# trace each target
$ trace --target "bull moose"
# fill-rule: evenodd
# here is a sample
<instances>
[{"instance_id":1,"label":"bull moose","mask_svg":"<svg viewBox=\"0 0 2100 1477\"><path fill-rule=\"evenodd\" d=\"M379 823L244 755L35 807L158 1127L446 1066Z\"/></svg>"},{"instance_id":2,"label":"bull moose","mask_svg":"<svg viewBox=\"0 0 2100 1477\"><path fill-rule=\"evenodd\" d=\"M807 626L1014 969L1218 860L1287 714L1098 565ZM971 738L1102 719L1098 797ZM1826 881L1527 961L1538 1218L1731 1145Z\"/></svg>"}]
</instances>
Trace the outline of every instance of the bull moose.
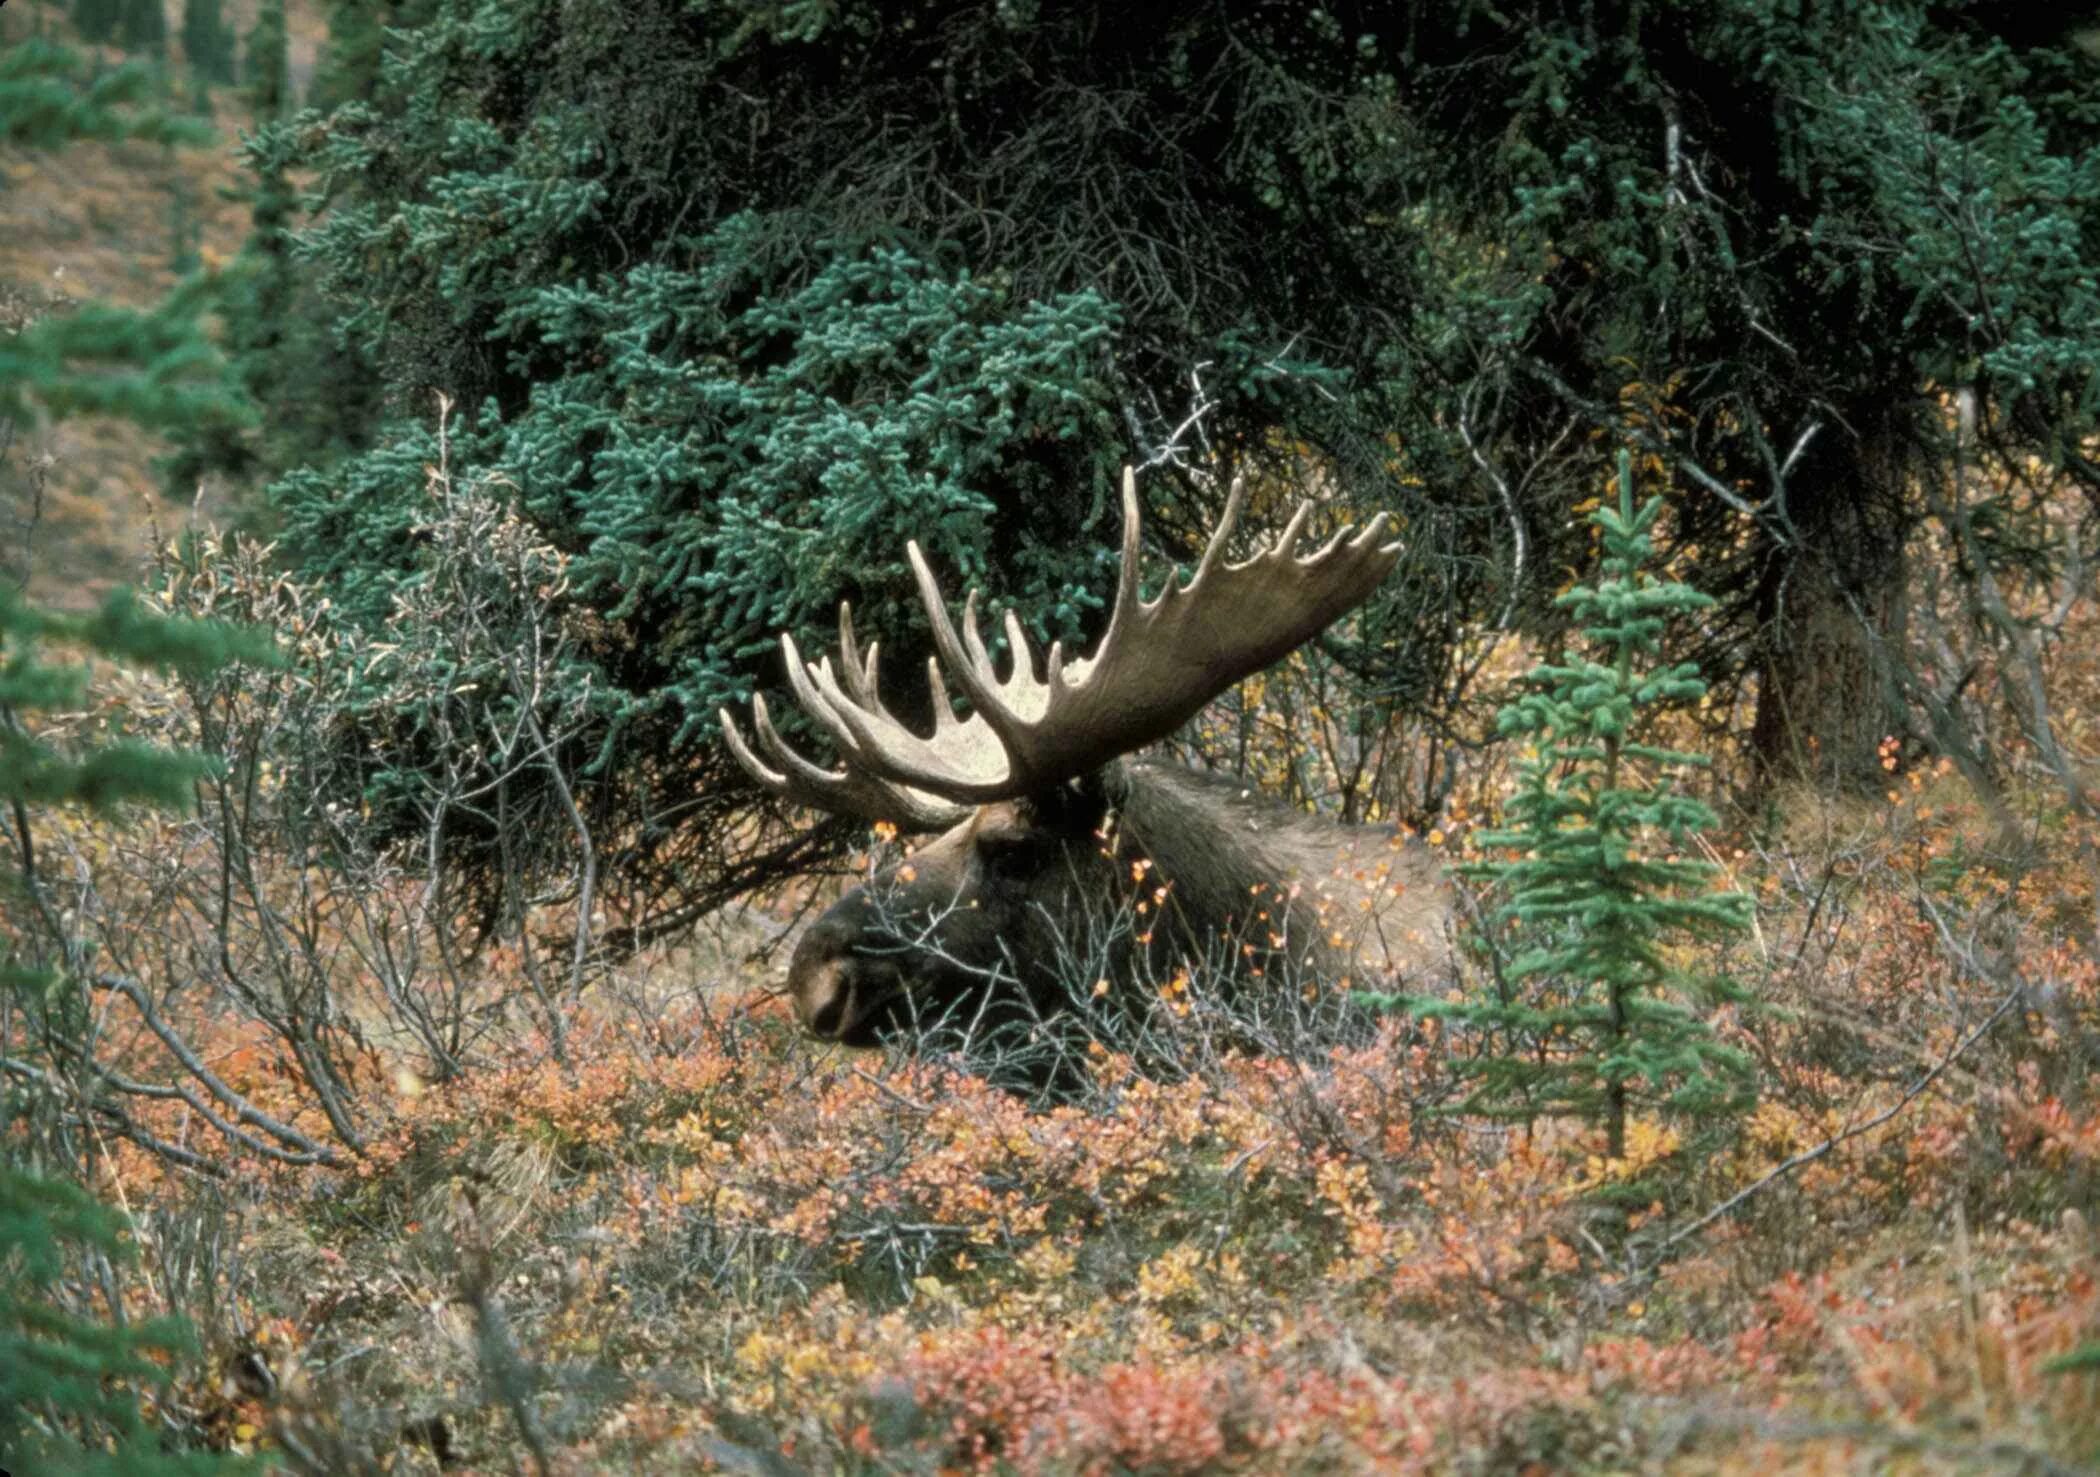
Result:
<instances>
[{"instance_id":1,"label":"bull moose","mask_svg":"<svg viewBox=\"0 0 2100 1477\"><path fill-rule=\"evenodd\" d=\"M838 660L804 661L791 635L781 635L787 676L802 710L836 745L841 767L827 771L786 744L758 696L750 714L762 759L725 709L724 735L737 760L768 790L801 803L940 834L845 896L806 930L791 958L788 988L800 1019L814 1035L863 1046L910 1020L1043 1018L1116 980L1172 981L1199 967L1245 982L1268 976L1389 979L1435 969L1446 961L1450 892L1430 851L1387 829L1347 826L1292 810L1213 774L1125 756L1170 734L1224 689L1278 660L1365 600L1399 559L1384 513L1301 557L1296 551L1312 506L1303 502L1281 536L1240 563L1226 562L1226 543L1245 500L1237 481L1192 578L1143 601L1139 588L1140 515L1134 475L1124 472L1120 570L1107 630L1091 657L1067 661L1058 643L1041 664L1016 615L1007 611L1008 671L1002 679L978 628L976 590L967 597L959 635L917 542L907 549L936 644L927 666L934 731L923 737L890 713L879 696L879 643L858 646L849 605L840 605ZM970 717L957 718L943 669L969 699Z\"/></svg>"}]
</instances>

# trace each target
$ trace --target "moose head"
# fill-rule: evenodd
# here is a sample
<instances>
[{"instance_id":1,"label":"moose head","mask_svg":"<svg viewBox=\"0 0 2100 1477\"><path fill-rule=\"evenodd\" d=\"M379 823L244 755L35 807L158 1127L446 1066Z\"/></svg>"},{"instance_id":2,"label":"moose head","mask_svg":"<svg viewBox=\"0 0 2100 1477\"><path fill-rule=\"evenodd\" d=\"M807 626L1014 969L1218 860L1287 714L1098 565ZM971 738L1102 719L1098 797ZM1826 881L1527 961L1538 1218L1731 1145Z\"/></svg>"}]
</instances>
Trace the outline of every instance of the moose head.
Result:
<instances>
[{"instance_id":1,"label":"moose head","mask_svg":"<svg viewBox=\"0 0 2100 1477\"><path fill-rule=\"evenodd\" d=\"M1296 550L1313 508L1303 502L1279 538L1237 564L1224 551L1245 499L1237 481L1192 578L1145 601L1139 594L1140 511L1133 474L1124 472L1120 569L1107 629L1090 657L1068 660L1058 643L1041 662L1014 612L1004 618L1010 657L1003 678L980 633L973 589L958 632L919 545L907 549L937 648L927 665L933 725L925 736L896 719L879 696L879 645L859 646L848 606L840 606L838 660L805 661L789 634L781 637L789 683L804 712L836 745L841 767L828 770L797 753L776 730L762 696L752 699L755 750L726 710L720 715L731 752L765 788L797 802L940 834L845 896L806 930L790 962L789 990L801 1021L817 1036L866 1045L905 1021L963 1017L989 1026L1054 1014L1077 986L1206 965L1251 978L1291 969L1381 977L1433 967L1444 958L1448 893L1432 857L1394 833L1326 823L1251 795L1243 786L1182 767L1126 758L1174 731L1223 690L1280 659L1366 599L1399 559L1384 513L1301 556ZM947 679L969 700L970 716L957 718Z\"/></svg>"}]
</instances>

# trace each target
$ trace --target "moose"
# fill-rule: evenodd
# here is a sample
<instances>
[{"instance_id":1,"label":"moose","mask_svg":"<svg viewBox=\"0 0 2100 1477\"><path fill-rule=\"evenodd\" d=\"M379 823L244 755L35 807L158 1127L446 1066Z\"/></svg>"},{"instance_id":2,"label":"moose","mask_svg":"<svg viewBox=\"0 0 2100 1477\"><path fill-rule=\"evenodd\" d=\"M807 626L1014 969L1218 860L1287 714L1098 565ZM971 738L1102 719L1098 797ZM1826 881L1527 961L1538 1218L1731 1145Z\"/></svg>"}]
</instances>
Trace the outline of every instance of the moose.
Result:
<instances>
[{"instance_id":1,"label":"moose","mask_svg":"<svg viewBox=\"0 0 2100 1477\"><path fill-rule=\"evenodd\" d=\"M1239 481L1186 586L1171 576L1149 602L1139 591L1140 512L1134 474L1124 471L1119 575L1106 631L1090 657L1067 661L1058 643L1041 663L1016 614L1006 611L1007 671L1003 678L979 630L975 589L967 596L959 635L917 541L907 548L937 652L926 662L933 731L924 737L893 715L879 695L879 642L860 649L848 603L839 607L838 660L805 661L790 634L780 636L787 676L798 705L839 752L836 771L813 763L782 739L760 694L751 701L756 750L726 709L720 714L731 753L765 789L796 802L938 835L847 894L807 928L791 958L787 986L800 1021L817 1037L868 1046L909 1021L1043 1019L1118 980L1171 981L1203 968L1246 986L1267 978L1386 981L1433 972L1447 963L1450 892L1432 853L1407 836L1313 817L1186 766L1127 757L1175 731L1223 690L1280 659L1367 599L1399 560L1385 513L1302 556L1296 551L1313 505L1303 501L1282 535L1239 564L1226 561L1226 545L1245 502ZM969 700L970 715L957 718L943 670Z\"/></svg>"}]
</instances>

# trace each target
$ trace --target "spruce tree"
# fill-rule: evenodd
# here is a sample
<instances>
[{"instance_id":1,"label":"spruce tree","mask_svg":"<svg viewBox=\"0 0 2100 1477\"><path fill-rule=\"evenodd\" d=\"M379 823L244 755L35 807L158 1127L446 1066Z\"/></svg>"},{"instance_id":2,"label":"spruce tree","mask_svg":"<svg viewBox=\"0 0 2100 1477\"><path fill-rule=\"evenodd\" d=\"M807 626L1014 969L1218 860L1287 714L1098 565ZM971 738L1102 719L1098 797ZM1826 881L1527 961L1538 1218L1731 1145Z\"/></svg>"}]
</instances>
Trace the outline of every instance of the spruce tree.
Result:
<instances>
[{"instance_id":1,"label":"spruce tree","mask_svg":"<svg viewBox=\"0 0 2100 1477\"><path fill-rule=\"evenodd\" d=\"M0 143L31 148L50 148L78 139L116 140L135 139L167 143L197 144L210 141L210 130L195 121L137 107L152 92L154 77L150 67L134 63L90 74L78 53L40 37L33 37L0 50Z\"/></svg>"},{"instance_id":2,"label":"spruce tree","mask_svg":"<svg viewBox=\"0 0 2100 1477\"><path fill-rule=\"evenodd\" d=\"M235 80L235 40L233 32L224 22L220 0L185 0L182 29L184 57L197 80L215 83L230 83Z\"/></svg>"},{"instance_id":3,"label":"spruce tree","mask_svg":"<svg viewBox=\"0 0 2100 1477\"><path fill-rule=\"evenodd\" d=\"M167 33L166 19L161 0L123 0L118 26L120 43L129 51L143 51L157 57L165 56Z\"/></svg>"},{"instance_id":4,"label":"spruce tree","mask_svg":"<svg viewBox=\"0 0 2100 1477\"><path fill-rule=\"evenodd\" d=\"M237 260L216 276L213 305L224 329L222 339L255 422L196 423L174 430L178 451L160 466L172 494L184 495L209 473L252 487L295 469L325 467L365 447L379 418L383 386L364 355L334 331L334 307L321 299L294 258L294 231L299 219L299 193L290 169L299 131L287 118L291 102L284 0L265 0L246 39L246 79L255 130L244 142L252 225ZM271 518L258 498L241 509L240 522L252 531Z\"/></svg>"},{"instance_id":5,"label":"spruce tree","mask_svg":"<svg viewBox=\"0 0 2100 1477\"><path fill-rule=\"evenodd\" d=\"M266 126L284 118L289 97L288 39L283 0L264 0L245 42L245 61L243 73L249 92L252 113L257 126Z\"/></svg>"},{"instance_id":6,"label":"spruce tree","mask_svg":"<svg viewBox=\"0 0 2100 1477\"><path fill-rule=\"evenodd\" d=\"M1695 833L1715 823L1711 809L1679 788L1679 775L1707 760L1646 740L1660 710L1696 701L1706 688L1694 665L1661 659L1670 622L1712 605L1711 598L1647 570L1662 499L1635 508L1630 459L1620 454L1617 504L1592 515L1605 547L1600 580L1562 593L1557 602L1578 623L1589 650L1538 666L1525 678L1529 690L1499 712L1498 731L1528 747L1505 828L1481 836L1482 845L1511 854L1466 870L1502 889L1505 900L1495 914L1516 941L1496 994L1459 1003L1417 1002L1420 1012L1477 1026L1498 1047L1464 1064L1476 1083L1465 1108L1515 1118L1568 1113L1604 1121L1613 1158L1625 1155L1627 1120L1639 1111L1698 1119L1742 1110L1752 1098L1751 1064L1744 1054L1718 1041L1698 1006L1739 993L1724 980L1696 978L1675 960L1677 943L1742 930L1753 905L1743 893L1712 890L1715 865L1682 857Z\"/></svg>"},{"instance_id":7,"label":"spruce tree","mask_svg":"<svg viewBox=\"0 0 2100 1477\"><path fill-rule=\"evenodd\" d=\"M130 1256L118 1216L76 1186L0 1164L0 1469L44 1473L127 1473L151 1477L242 1471L253 1465L211 1453L165 1451L143 1416L136 1390L167 1385L166 1357L187 1350L194 1341L185 1323L172 1317L136 1322L90 1320L67 1311L53 1300L75 1258L85 1254L120 1264ZM91 1445L75 1439L75 1433L93 1433Z\"/></svg>"}]
</instances>

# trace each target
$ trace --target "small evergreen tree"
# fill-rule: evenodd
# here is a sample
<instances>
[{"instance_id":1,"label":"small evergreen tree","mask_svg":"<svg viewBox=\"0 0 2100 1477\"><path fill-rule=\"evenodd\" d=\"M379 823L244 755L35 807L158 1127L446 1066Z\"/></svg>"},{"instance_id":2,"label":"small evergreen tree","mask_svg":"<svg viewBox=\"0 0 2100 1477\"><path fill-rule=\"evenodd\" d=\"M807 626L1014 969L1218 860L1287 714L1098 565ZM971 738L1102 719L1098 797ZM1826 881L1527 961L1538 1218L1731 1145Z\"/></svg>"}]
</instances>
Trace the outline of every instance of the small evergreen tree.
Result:
<instances>
[{"instance_id":1,"label":"small evergreen tree","mask_svg":"<svg viewBox=\"0 0 2100 1477\"><path fill-rule=\"evenodd\" d=\"M350 103L375 102L382 85L381 72L388 30L419 25L435 7L434 0L332 0L328 7L327 37L316 64L308 102L324 112Z\"/></svg>"},{"instance_id":2,"label":"small evergreen tree","mask_svg":"<svg viewBox=\"0 0 2100 1477\"><path fill-rule=\"evenodd\" d=\"M161 0L123 0L118 27L120 44L127 50L146 52L157 57L165 55L167 36L166 19Z\"/></svg>"},{"instance_id":3,"label":"small evergreen tree","mask_svg":"<svg viewBox=\"0 0 2100 1477\"><path fill-rule=\"evenodd\" d=\"M158 1477L246 1470L251 1464L204 1452L176 1453L163 1450L143 1416L135 1389L166 1385L170 1373L159 1358L188 1349L193 1340L185 1323L170 1317L135 1323L93 1321L68 1313L53 1300L75 1255L86 1252L120 1262L130 1254L117 1216L78 1187L0 1164L0 1468L39 1473L127 1473ZM83 1446L70 1433L85 1428L97 1434L92 1447Z\"/></svg>"},{"instance_id":4,"label":"small evergreen tree","mask_svg":"<svg viewBox=\"0 0 2100 1477\"><path fill-rule=\"evenodd\" d=\"M249 92L252 114L258 127L277 122L284 117L289 97L288 37L283 0L264 0L245 41L245 61L243 72Z\"/></svg>"},{"instance_id":5,"label":"small evergreen tree","mask_svg":"<svg viewBox=\"0 0 2100 1477\"><path fill-rule=\"evenodd\" d=\"M272 661L268 641L221 625L165 619L143 610L129 591L117 590L92 615L78 616L40 610L0 584L0 803L25 807L77 802L102 811L132 800L180 809L191 799L190 784L203 769L203 761L132 742L110 742L76 754L63 753L38 738L28 725L37 712L75 708L83 701L88 673L85 667L52 663L40 654L51 641L70 644L123 662L192 674L204 674L232 660Z\"/></svg>"},{"instance_id":6,"label":"small evergreen tree","mask_svg":"<svg viewBox=\"0 0 2100 1477\"><path fill-rule=\"evenodd\" d=\"M210 130L197 122L135 107L149 96L155 79L149 67L134 63L88 75L79 54L38 36L0 50L0 143L44 149L77 139L121 140L128 139L191 144L208 142Z\"/></svg>"},{"instance_id":7,"label":"small evergreen tree","mask_svg":"<svg viewBox=\"0 0 2100 1477\"><path fill-rule=\"evenodd\" d=\"M1694 666L1660 662L1668 622L1713 604L1709 597L1645 570L1662 499L1635 508L1629 457L1621 453L1617 504L1592 515L1605 543L1602 579L1561 594L1557 603L1577 621L1592 651L1536 667L1526 678L1530 690L1499 713L1498 731L1529 746L1506 828L1483 835L1482 844L1514 854L1466 870L1501 887L1507 899L1496 913L1517 939L1498 994L1461 1003L1415 1002L1418 1012L1478 1026L1501 1046L1464 1065L1477 1082L1465 1108L1514 1118L1566 1112L1604 1121L1613 1158L1624 1156L1628 1116L1645 1108L1693 1118L1741 1111L1752 1097L1751 1062L1717 1040L1695 1003L1739 994L1727 981L1696 979L1669 956L1672 941L1740 931L1753 907L1746 894L1711 890L1715 866L1676 855L1715 818L1707 806L1677 789L1674 774L1706 759L1644 742L1640 735L1659 708L1695 701L1706 689Z\"/></svg>"},{"instance_id":8,"label":"small evergreen tree","mask_svg":"<svg viewBox=\"0 0 2100 1477\"><path fill-rule=\"evenodd\" d=\"M198 80L213 83L232 83L235 79L235 35L223 20L220 0L185 0L182 33L185 60Z\"/></svg>"},{"instance_id":9,"label":"small evergreen tree","mask_svg":"<svg viewBox=\"0 0 2100 1477\"><path fill-rule=\"evenodd\" d=\"M141 311L92 302L63 305L0 338L0 421L21 427L77 413L111 414L190 438L230 439L255 417L228 377L225 360L200 331L198 319L212 306L217 287L207 280L185 282L152 310ZM0 144L47 150L76 139L139 140L171 145L209 143L213 134L203 123L144 106L155 84L152 68L135 62L89 76L78 54L40 38L0 52ZM196 227L178 213L173 223L178 258Z\"/></svg>"}]
</instances>

